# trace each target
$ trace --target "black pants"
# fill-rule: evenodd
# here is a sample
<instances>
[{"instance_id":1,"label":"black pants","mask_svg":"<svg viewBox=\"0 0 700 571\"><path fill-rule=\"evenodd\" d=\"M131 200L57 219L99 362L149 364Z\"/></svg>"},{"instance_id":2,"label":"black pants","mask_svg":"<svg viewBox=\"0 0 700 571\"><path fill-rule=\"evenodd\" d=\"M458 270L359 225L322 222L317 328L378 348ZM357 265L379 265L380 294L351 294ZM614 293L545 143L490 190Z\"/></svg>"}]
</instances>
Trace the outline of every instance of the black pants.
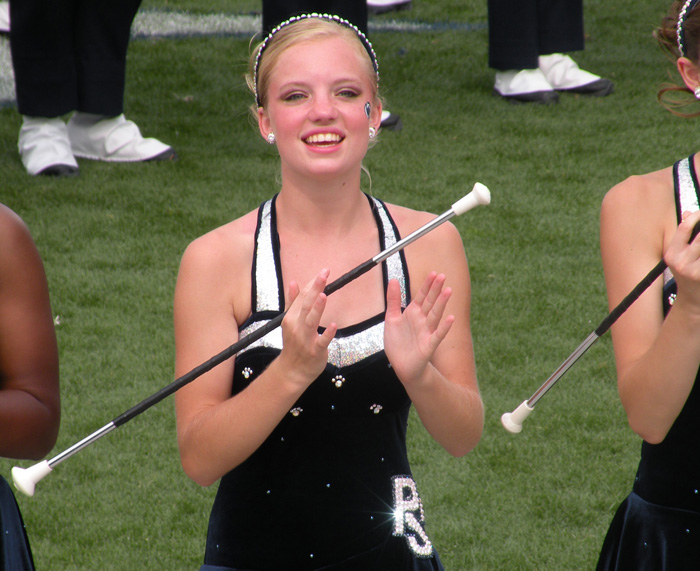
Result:
<instances>
[{"instance_id":1,"label":"black pants","mask_svg":"<svg viewBox=\"0 0 700 571\"><path fill-rule=\"evenodd\" d=\"M292 16L307 13L325 13L340 16L359 28L363 33L367 34L367 24L368 20L366 0L263 0L262 5L263 19L263 32L266 36L274 27Z\"/></svg>"},{"instance_id":2,"label":"black pants","mask_svg":"<svg viewBox=\"0 0 700 571\"><path fill-rule=\"evenodd\" d=\"M576 51L584 49L583 0L488 0L489 48L489 66L498 70L521 69L533 69L538 67L538 56L554 53Z\"/></svg>"},{"instance_id":3,"label":"black pants","mask_svg":"<svg viewBox=\"0 0 700 571\"><path fill-rule=\"evenodd\" d=\"M15 78L18 109L23 116L56 117L74 110L112 116L119 115L123 110L127 50L132 22L142 0L13 0L10 4L11 31L10 40Z\"/></svg>"}]
</instances>

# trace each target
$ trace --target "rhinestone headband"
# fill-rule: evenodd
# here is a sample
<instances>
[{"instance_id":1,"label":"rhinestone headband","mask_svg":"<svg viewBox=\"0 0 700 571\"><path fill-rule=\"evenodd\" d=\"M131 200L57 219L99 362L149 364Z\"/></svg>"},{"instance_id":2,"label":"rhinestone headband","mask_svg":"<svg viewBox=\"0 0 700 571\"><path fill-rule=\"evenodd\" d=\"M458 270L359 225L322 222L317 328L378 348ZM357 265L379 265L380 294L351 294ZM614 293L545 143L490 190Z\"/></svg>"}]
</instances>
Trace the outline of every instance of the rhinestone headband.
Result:
<instances>
[{"instance_id":1,"label":"rhinestone headband","mask_svg":"<svg viewBox=\"0 0 700 571\"><path fill-rule=\"evenodd\" d=\"M253 75L253 87L257 106L261 106L261 103L258 91L258 74L260 62L263 53L277 32L290 25L296 22L307 19L314 18L335 22L345 26L353 30L362 42L370 57L378 82L379 78L377 57L371 43L367 37L358 27L346 20L336 15L316 13L310 13L292 17L276 26L266 37L261 43L257 51L254 64Z\"/></svg>"},{"instance_id":2,"label":"rhinestone headband","mask_svg":"<svg viewBox=\"0 0 700 571\"><path fill-rule=\"evenodd\" d=\"M697 2L697 0L687 0L681 9L679 13L679 17L676 29L677 35L677 41L680 54L683 58L686 56L684 44L685 42L683 26L688 12L692 9Z\"/></svg>"}]
</instances>

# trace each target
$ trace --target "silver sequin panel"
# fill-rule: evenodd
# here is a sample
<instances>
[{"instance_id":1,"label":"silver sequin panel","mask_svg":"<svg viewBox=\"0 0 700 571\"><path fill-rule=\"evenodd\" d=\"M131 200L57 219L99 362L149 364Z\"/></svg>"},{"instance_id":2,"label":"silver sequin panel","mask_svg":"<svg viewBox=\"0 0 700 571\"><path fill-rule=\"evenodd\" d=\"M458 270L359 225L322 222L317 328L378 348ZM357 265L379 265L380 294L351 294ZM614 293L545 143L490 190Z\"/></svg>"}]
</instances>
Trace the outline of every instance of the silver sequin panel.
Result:
<instances>
[{"instance_id":1,"label":"silver sequin panel","mask_svg":"<svg viewBox=\"0 0 700 571\"><path fill-rule=\"evenodd\" d=\"M401 288L401 301L402 307L406 307L407 303L407 296L405 278L402 268L400 255L398 252L386 259L389 280L396 279L399 281ZM387 213L376 198L372 198L377 208L383 227L385 238L385 243L384 248L388 249L396 243L397 239Z\"/></svg>"},{"instance_id":2,"label":"silver sequin panel","mask_svg":"<svg viewBox=\"0 0 700 571\"><path fill-rule=\"evenodd\" d=\"M380 322L356 334L344 337L337 337L332 340L328 349L328 363L338 367L347 367L383 350L384 323ZM282 330L278 327L242 350L239 354L254 348L269 348L281 350L283 345L282 340ZM268 321L261 321L250 325L241 331L241 338L250 334L254 331L265 325Z\"/></svg>"},{"instance_id":3,"label":"silver sequin panel","mask_svg":"<svg viewBox=\"0 0 700 571\"><path fill-rule=\"evenodd\" d=\"M687 158L679 162L678 169L679 195L681 213L686 211L691 212L697 211L700 207L698 201L696 190L691 173L690 158ZM666 268L664 272L664 284L668 283L673 277L670 269Z\"/></svg>"},{"instance_id":4,"label":"silver sequin panel","mask_svg":"<svg viewBox=\"0 0 700 571\"><path fill-rule=\"evenodd\" d=\"M275 262L272 242L271 217L271 199L263 205L262 221L257 241L257 250L256 281L257 293L256 300L258 311L281 311L279 291L276 276Z\"/></svg>"},{"instance_id":5,"label":"silver sequin panel","mask_svg":"<svg viewBox=\"0 0 700 571\"><path fill-rule=\"evenodd\" d=\"M256 297L257 311L281 311L279 304L279 292L272 241L271 216L271 201L267 201L263 206L262 221L257 243L256 277L257 293ZM338 367L349 366L383 350L384 323L380 322L352 335L334 338L329 346L328 353L328 363ZM407 303L406 281L400 256L397 252L386 260L388 277L399 281L401 288L401 298L403 308ZM282 350L282 329L278 327L242 350L240 354L250 349L262 347ZM384 248L390 248L397 240L389 216L378 200L373 198L382 223L385 240ZM240 339L267 324L266 320L250 324L240 332Z\"/></svg>"}]
</instances>

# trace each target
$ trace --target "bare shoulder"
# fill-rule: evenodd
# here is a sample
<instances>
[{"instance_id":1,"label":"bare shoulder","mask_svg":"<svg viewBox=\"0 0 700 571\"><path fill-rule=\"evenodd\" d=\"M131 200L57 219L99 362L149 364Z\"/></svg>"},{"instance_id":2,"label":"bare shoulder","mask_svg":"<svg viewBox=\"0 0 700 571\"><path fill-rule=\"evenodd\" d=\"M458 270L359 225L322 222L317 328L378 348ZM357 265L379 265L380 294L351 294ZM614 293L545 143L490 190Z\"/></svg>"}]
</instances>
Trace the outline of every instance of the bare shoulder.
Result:
<instances>
[{"instance_id":1,"label":"bare shoulder","mask_svg":"<svg viewBox=\"0 0 700 571\"><path fill-rule=\"evenodd\" d=\"M401 230L401 225L408 224L412 224L421 225L436 217L436 215L428 212L415 210L410 208L394 204L386 203L386 205L392 217Z\"/></svg>"},{"instance_id":2,"label":"bare shoulder","mask_svg":"<svg viewBox=\"0 0 700 571\"><path fill-rule=\"evenodd\" d=\"M658 213L660 208L666 209L674 204L673 178L672 166L664 169L641 175L633 175L614 186L605 195L602 208L619 210L634 215L638 214L642 211L648 211Z\"/></svg>"},{"instance_id":3,"label":"bare shoulder","mask_svg":"<svg viewBox=\"0 0 700 571\"><path fill-rule=\"evenodd\" d=\"M0 263L5 269L0 272L0 276L14 273L18 269L27 269L28 264L36 265L39 258L39 254L29 230L26 224L15 212L5 205L0 204L0 245Z\"/></svg>"},{"instance_id":4,"label":"bare shoulder","mask_svg":"<svg viewBox=\"0 0 700 571\"><path fill-rule=\"evenodd\" d=\"M465 292L469 289L469 273L466 256L462 239L458 229L448 220L406 247L404 251L411 276L412 289L419 288L430 271L445 274L448 285L455 287L460 284L459 289ZM435 214L392 205L387 206L403 238L435 218Z\"/></svg>"},{"instance_id":5,"label":"bare shoulder","mask_svg":"<svg viewBox=\"0 0 700 571\"><path fill-rule=\"evenodd\" d=\"M653 257L658 257L664 250L664 245L673 233L677 225L672 167L648 173L649 174L631 176L610 189L604 197L601 209L601 239L603 248L613 241L619 243L628 249L646 248Z\"/></svg>"},{"instance_id":6,"label":"bare shoulder","mask_svg":"<svg viewBox=\"0 0 700 571\"><path fill-rule=\"evenodd\" d=\"M253 211L239 218L208 232L194 240L187 246L182 259L182 265L187 267L191 266L198 271L203 271L209 269L219 271L226 269L235 269L235 267L252 259L254 236L257 218L257 211Z\"/></svg>"},{"instance_id":7,"label":"bare shoulder","mask_svg":"<svg viewBox=\"0 0 700 571\"><path fill-rule=\"evenodd\" d=\"M176 320L179 315L195 315L205 307L210 308L210 313L223 316L230 315L231 309L237 322L241 324L250 313L251 270L253 257L255 228L257 220L257 210L206 233L189 244L182 256L175 293L175 306Z\"/></svg>"},{"instance_id":8,"label":"bare shoulder","mask_svg":"<svg viewBox=\"0 0 700 571\"><path fill-rule=\"evenodd\" d=\"M462 240L458 230L450 221L444 223L425 235L419 240L414 243L418 249L430 251L434 249L436 245L440 245L442 249L458 248L462 251L463 247ZM424 211L419 211L404 207L391 204L387 204L388 209L397 226L402 237L404 237L436 218L438 215Z\"/></svg>"},{"instance_id":9,"label":"bare shoulder","mask_svg":"<svg viewBox=\"0 0 700 571\"><path fill-rule=\"evenodd\" d=\"M4 245L9 244L15 245L29 241L31 241L30 233L26 225L20 217L15 212L5 205L0 204L0 235L1 241Z\"/></svg>"}]
</instances>

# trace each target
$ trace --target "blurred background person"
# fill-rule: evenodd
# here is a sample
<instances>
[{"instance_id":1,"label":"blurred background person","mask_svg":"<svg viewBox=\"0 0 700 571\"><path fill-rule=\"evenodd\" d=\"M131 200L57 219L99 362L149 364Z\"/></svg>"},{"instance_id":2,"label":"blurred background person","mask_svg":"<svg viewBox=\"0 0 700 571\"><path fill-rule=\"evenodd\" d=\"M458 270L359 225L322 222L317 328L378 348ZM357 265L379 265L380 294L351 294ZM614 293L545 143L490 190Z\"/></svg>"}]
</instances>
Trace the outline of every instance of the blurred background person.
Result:
<instances>
[{"instance_id":1,"label":"blurred background person","mask_svg":"<svg viewBox=\"0 0 700 571\"><path fill-rule=\"evenodd\" d=\"M489 45L488 49L489 67L496 69L494 93L514 103L538 103L549 104L559 102L558 91L594 96L604 96L613 92L614 87L611 81L581 69L565 52L584 50L583 0L488 0L488 15Z\"/></svg>"},{"instance_id":2,"label":"blurred background person","mask_svg":"<svg viewBox=\"0 0 700 571\"><path fill-rule=\"evenodd\" d=\"M380 14L396 10L401 10L411 8L411 0L367 0L367 7L370 13L376 14Z\"/></svg>"},{"instance_id":3,"label":"blurred background person","mask_svg":"<svg viewBox=\"0 0 700 571\"><path fill-rule=\"evenodd\" d=\"M30 175L74 175L79 172L76 157L113 162L128 162L173 159L177 156L171 147L155 139L143 137L137 125L123 116L127 50L132 22L142 0L21 0L10 3L10 41L15 79L18 111L23 117L18 144L21 160ZM66 125L61 116L76 111Z\"/></svg>"}]
</instances>

